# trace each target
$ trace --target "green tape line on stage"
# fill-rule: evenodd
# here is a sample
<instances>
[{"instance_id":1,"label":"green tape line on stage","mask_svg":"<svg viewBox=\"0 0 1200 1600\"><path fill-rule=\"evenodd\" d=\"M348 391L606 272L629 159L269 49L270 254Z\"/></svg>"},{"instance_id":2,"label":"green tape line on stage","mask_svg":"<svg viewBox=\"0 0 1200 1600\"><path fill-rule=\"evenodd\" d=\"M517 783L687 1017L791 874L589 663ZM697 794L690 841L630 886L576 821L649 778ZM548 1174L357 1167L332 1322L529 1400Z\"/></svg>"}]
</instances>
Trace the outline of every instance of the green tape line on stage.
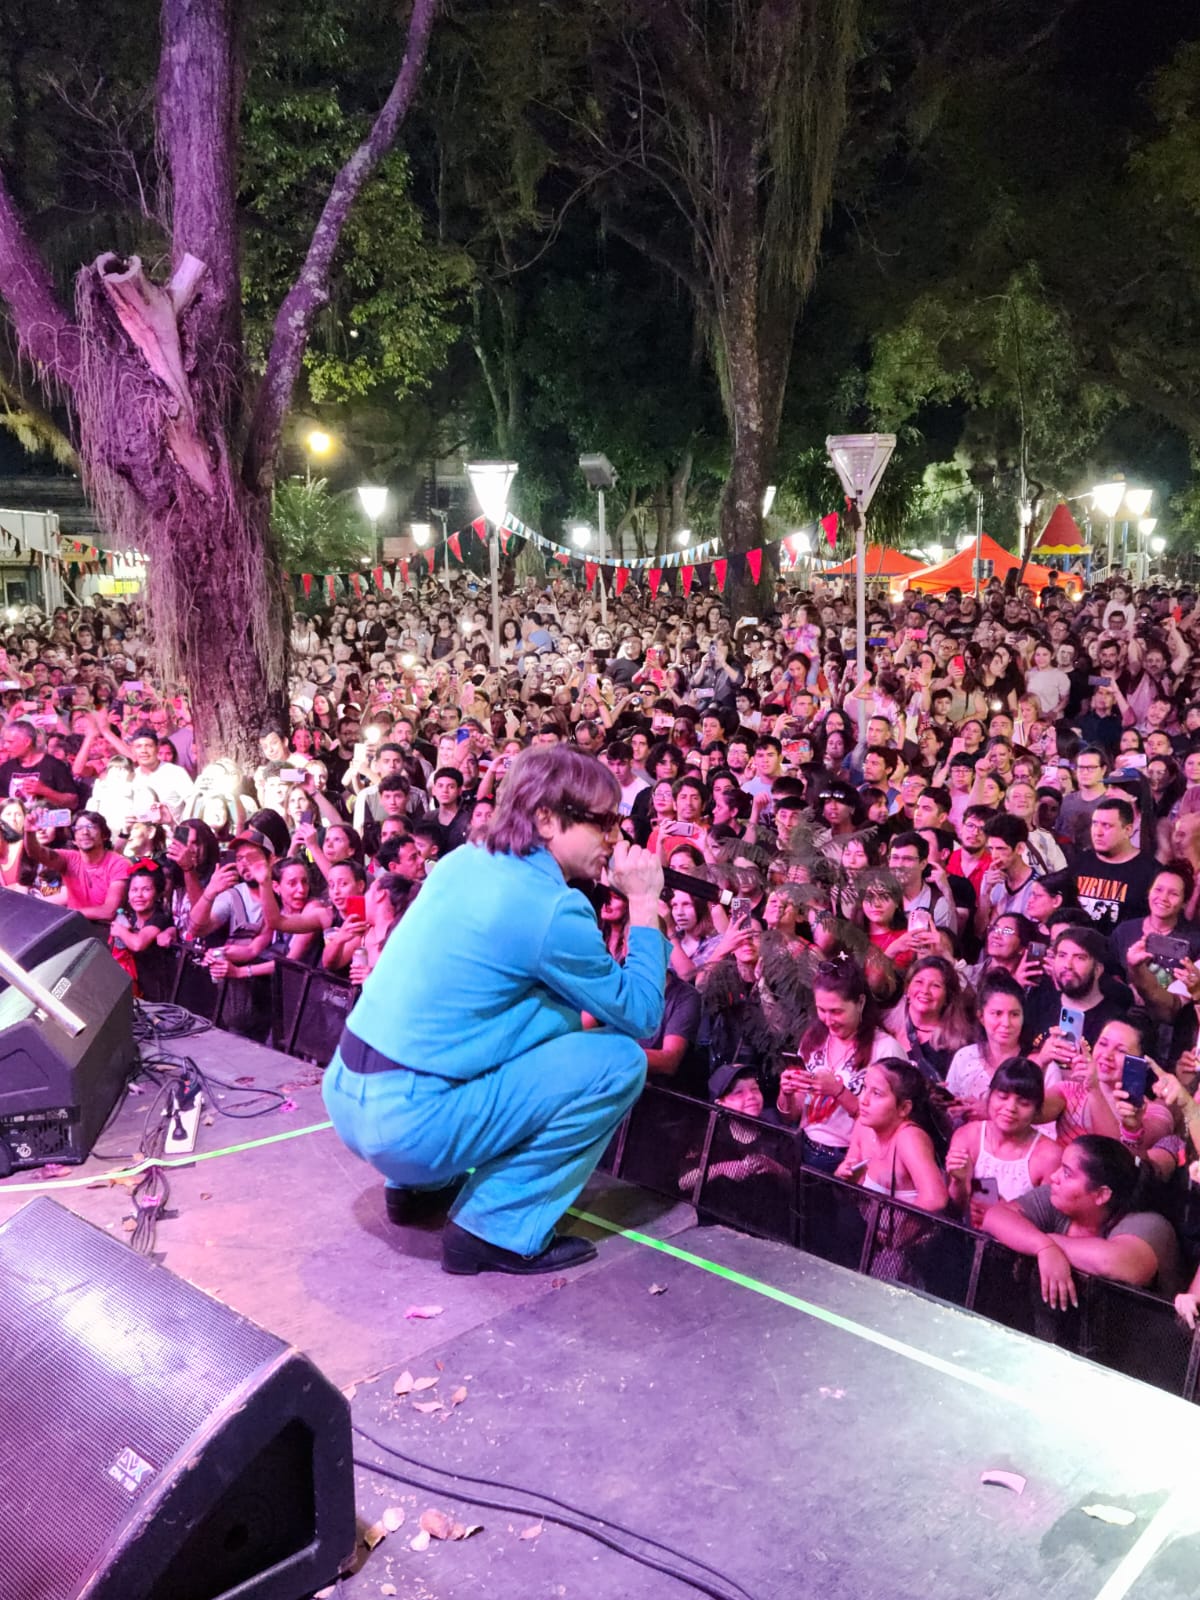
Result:
<instances>
[{"instance_id":1,"label":"green tape line on stage","mask_svg":"<svg viewBox=\"0 0 1200 1600\"><path fill-rule=\"evenodd\" d=\"M97 1173L73 1178L0 1185L0 1198L13 1193L46 1193L61 1189L99 1187L125 1177L138 1175L152 1168L180 1168L290 1140L332 1128L330 1120L286 1131L212 1151L194 1152L171 1158L147 1158L136 1165L113 1172Z\"/></svg>"},{"instance_id":2,"label":"green tape line on stage","mask_svg":"<svg viewBox=\"0 0 1200 1600\"><path fill-rule=\"evenodd\" d=\"M799 1311L821 1322L924 1365L1011 1403L1024 1405L1027 1401L1020 1391L995 1379L934 1355L795 1295L660 1239L620 1226L594 1214L571 1207L570 1214L582 1221L645 1246L707 1272L728 1282Z\"/></svg>"}]
</instances>

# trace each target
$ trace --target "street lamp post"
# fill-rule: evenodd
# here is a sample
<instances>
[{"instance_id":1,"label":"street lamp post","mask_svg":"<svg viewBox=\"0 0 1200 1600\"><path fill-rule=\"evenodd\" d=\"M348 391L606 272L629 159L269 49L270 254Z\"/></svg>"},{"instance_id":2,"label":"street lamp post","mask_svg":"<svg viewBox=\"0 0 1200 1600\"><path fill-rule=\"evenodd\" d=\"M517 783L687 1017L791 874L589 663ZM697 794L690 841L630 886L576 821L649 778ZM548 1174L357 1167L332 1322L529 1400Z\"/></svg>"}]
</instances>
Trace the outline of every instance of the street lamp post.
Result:
<instances>
[{"instance_id":1,"label":"street lamp post","mask_svg":"<svg viewBox=\"0 0 1200 1600\"><path fill-rule=\"evenodd\" d=\"M859 684L866 666L865 586L866 547L865 528L867 511L885 471L896 443L895 434L827 436L826 450L851 505L856 545L856 638ZM865 699L859 699L859 742L865 741L867 712Z\"/></svg>"},{"instance_id":2,"label":"street lamp post","mask_svg":"<svg viewBox=\"0 0 1200 1600\"><path fill-rule=\"evenodd\" d=\"M378 527L379 521L387 507L388 493L386 487L371 485L360 485L357 492L362 507L371 525L374 563L377 567L382 561L382 550Z\"/></svg>"},{"instance_id":3,"label":"street lamp post","mask_svg":"<svg viewBox=\"0 0 1200 1600\"><path fill-rule=\"evenodd\" d=\"M489 563L492 618L492 666L498 667L500 659L500 633L498 564L499 556L499 529L506 515L508 495L519 466L514 462L481 461L467 463L466 468L474 494L489 528Z\"/></svg>"},{"instance_id":4,"label":"street lamp post","mask_svg":"<svg viewBox=\"0 0 1200 1600\"><path fill-rule=\"evenodd\" d=\"M331 453L334 443L333 437L327 431L317 428L312 428L304 436L306 475L306 486L311 488L312 480L311 461L314 456L323 459Z\"/></svg>"},{"instance_id":5,"label":"street lamp post","mask_svg":"<svg viewBox=\"0 0 1200 1600\"><path fill-rule=\"evenodd\" d=\"M589 487L596 490L598 498L598 553L602 565L608 555L607 545L605 491L616 486L617 474L608 458L602 453L580 455L579 465ZM600 576L601 621L607 625L607 595L603 572Z\"/></svg>"}]
</instances>

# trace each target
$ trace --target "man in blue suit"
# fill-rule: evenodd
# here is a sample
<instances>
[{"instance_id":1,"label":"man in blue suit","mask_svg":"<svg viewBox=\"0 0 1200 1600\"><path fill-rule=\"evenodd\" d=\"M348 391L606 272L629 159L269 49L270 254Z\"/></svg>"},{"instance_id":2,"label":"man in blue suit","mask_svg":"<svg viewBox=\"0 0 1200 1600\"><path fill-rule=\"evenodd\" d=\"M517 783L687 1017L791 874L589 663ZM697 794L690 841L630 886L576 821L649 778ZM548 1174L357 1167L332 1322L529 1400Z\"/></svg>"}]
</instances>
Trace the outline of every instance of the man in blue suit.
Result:
<instances>
[{"instance_id":1,"label":"man in blue suit","mask_svg":"<svg viewBox=\"0 0 1200 1600\"><path fill-rule=\"evenodd\" d=\"M439 863L392 934L355 1007L324 1080L324 1102L343 1142L382 1172L390 1188L438 1189L471 1168L443 1232L442 1268L451 1273L560 1271L596 1254L589 1240L555 1234L554 1226L589 1178L615 1127L643 1088L647 1058L636 1040L653 1034L661 1018L669 945L658 927L663 872L656 856L618 840L620 792L613 775L600 761L566 745L529 748L517 757L506 775L485 845L465 845ZM589 902L568 881L599 879L607 866L611 882L629 901L630 935L624 967L609 957ZM583 1032L583 1010L603 1025Z\"/></svg>"}]
</instances>

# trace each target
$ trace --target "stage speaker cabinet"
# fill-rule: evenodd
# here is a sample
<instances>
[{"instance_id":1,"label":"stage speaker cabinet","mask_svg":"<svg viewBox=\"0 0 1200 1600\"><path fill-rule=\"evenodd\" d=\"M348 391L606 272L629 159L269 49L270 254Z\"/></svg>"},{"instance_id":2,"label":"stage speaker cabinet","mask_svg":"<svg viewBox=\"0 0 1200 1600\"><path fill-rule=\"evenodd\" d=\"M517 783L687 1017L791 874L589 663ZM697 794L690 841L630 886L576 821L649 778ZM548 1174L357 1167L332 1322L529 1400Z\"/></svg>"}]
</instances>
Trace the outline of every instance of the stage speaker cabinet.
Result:
<instances>
[{"instance_id":1,"label":"stage speaker cabinet","mask_svg":"<svg viewBox=\"0 0 1200 1600\"><path fill-rule=\"evenodd\" d=\"M345 1397L298 1351L46 1197L38 1197L0 1226L0 1454L4 1462L0 1503L0 1600L301 1600L335 1579L356 1538L350 1411Z\"/></svg>"},{"instance_id":2,"label":"stage speaker cabinet","mask_svg":"<svg viewBox=\"0 0 1200 1600\"><path fill-rule=\"evenodd\" d=\"M34 1168L50 1162L76 1164L85 1160L123 1089L138 1057L134 1040L131 980L99 940L88 936L55 949L35 964L21 963L86 1024L75 1038L42 1013L14 987L0 990L0 1177L18 1168Z\"/></svg>"}]
</instances>

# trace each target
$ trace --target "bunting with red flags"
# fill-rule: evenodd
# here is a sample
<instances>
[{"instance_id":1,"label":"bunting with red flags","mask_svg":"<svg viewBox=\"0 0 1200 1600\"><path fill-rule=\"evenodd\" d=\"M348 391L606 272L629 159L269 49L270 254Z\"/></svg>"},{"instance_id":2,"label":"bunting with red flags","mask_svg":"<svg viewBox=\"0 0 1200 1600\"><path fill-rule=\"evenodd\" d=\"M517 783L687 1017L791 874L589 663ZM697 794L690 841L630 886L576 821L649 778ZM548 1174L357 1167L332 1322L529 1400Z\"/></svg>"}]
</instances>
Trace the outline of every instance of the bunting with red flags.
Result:
<instances>
[{"instance_id":1,"label":"bunting with red flags","mask_svg":"<svg viewBox=\"0 0 1200 1600\"><path fill-rule=\"evenodd\" d=\"M305 598L310 598L313 582L313 573L303 573L301 576L301 581Z\"/></svg>"},{"instance_id":2,"label":"bunting with red flags","mask_svg":"<svg viewBox=\"0 0 1200 1600\"><path fill-rule=\"evenodd\" d=\"M450 552L460 564L463 562L460 533L456 532L448 537L447 542Z\"/></svg>"},{"instance_id":3,"label":"bunting with red flags","mask_svg":"<svg viewBox=\"0 0 1200 1600\"><path fill-rule=\"evenodd\" d=\"M723 594L726 582L728 564L726 558L718 558L713 561L712 570L718 593Z\"/></svg>"},{"instance_id":4,"label":"bunting with red flags","mask_svg":"<svg viewBox=\"0 0 1200 1600\"><path fill-rule=\"evenodd\" d=\"M614 576L614 592L617 599L621 596L627 586L630 574L630 569L624 566L620 566L615 569Z\"/></svg>"},{"instance_id":5,"label":"bunting with red flags","mask_svg":"<svg viewBox=\"0 0 1200 1600\"><path fill-rule=\"evenodd\" d=\"M591 593L594 587L596 579L599 569L597 564L593 561L585 561L585 580L587 592Z\"/></svg>"},{"instance_id":6,"label":"bunting with red flags","mask_svg":"<svg viewBox=\"0 0 1200 1600\"><path fill-rule=\"evenodd\" d=\"M839 515L833 511L820 519L820 523L831 549L836 546L839 524Z\"/></svg>"},{"instance_id":7,"label":"bunting with red flags","mask_svg":"<svg viewBox=\"0 0 1200 1600\"><path fill-rule=\"evenodd\" d=\"M647 571L647 580L652 598L657 598L663 575L662 568L652 568Z\"/></svg>"},{"instance_id":8,"label":"bunting with red flags","mask_svg":"<svg viewBox=\"0 0 1200 1600\"><path fill-rule=\"evenodd\" d=\"M694 566L690 565L686 565L681 568L682 591L685 597L690 597L695 570Z\"/></svg>"},{"instance_id":9,"label":"bunting with red flags","mask_svg":"<svg viewBox=\"0 0 1200 1600\"><path fill-rule=\"evenodd\" d=\"M761 580L762 559L763 553L762 548L760 547L746 552L747 566L754 584L758 584Z\"/></svg>"}]
</instances>

